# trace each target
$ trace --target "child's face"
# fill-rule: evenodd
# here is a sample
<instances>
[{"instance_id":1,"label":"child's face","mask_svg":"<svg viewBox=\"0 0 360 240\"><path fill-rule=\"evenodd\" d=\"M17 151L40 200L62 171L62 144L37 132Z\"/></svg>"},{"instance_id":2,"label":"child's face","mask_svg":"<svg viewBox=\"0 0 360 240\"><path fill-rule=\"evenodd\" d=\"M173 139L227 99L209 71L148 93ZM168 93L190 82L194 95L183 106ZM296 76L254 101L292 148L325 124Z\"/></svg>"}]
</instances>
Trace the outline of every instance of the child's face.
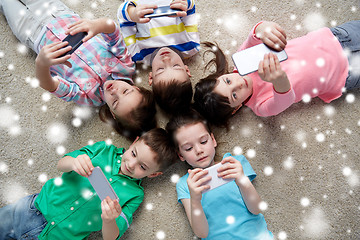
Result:
<instances>
[{"instance_id":1,"label":"child's face","mask_svg":"<svg viewBox=\"0 0 360 240\"><path fill-rule=\"evenodd\" d=\"M155 160L157 155L153 152L149 146L145 144L143 140L135 140L133 144L129 148L123 155L121 163L120 173L134 178L139 179L149 176L149 177L154 176L158 173L159 167L158 163Z\"/></svg>"},{"instance_id":2,"label":"child's face","mask_svg":"<svg viewBox=\"0 0 360 240\"><path fill-rule=\"evenodd\" d=\"M215 88L214 87L214 92L220 95L227 97L229 101L231 107L239 109L242 105L242 104L248 97L252 95L252 91L253 83L251 78L246 76L244 78L237 73L230 73L232 74L227 74L220 76L217 80L217 84Z\"/></svg>"},{"instance_id":3,"label":"child's face","mask_svg":"<svg viewBox=\"0 0 360 240\"><path fill-rule=\"evenodd\" d=\"M158 51L153 59L152 64L152 72L149 73L149 85L156 84L163 81L167 82L171 80L182 82L188 81L191 76L188 67L184 64L182 59L176 52L171 49L167 47L163 47Z\"/></svg>"},{"instance_id":4,"label":"child's face","mask_svg":"<svg viewBox=\"0 0 360 240\"><path fill-rule=\"evenodd\" d=\"M130 112L140 104L143 98L142 94L141 94L139 89L135 86L129 84L124 81L118 80L108 80L103 84L104 95L105 101L109 107L113 115L114 116L122 118L126 118Z\"/></svg>"},{"instance_id":5,"label":"child's face","mask_svg":"<svg viewBox=\"0 0 360 240\"><path fill-rule=\"evenodd\" d=\"M215 149L217 145L216 141L212 133L210 135L203 123L200 122L198 123L184 126L178 129L175 134L175 139L178 144L179 152L179 156L182 161L186 161L190 165L195 168L206 168L214 163Z\"/></svg>"}]
</instances>

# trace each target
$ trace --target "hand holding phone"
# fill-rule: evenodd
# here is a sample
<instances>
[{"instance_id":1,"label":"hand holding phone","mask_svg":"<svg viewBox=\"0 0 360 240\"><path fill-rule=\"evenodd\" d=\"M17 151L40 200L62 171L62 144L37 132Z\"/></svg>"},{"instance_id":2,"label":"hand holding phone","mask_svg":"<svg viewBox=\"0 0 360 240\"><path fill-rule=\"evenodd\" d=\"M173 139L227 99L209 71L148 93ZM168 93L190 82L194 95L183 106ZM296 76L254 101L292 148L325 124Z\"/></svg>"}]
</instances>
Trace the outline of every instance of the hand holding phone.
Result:
<instances>
[{"instance_id":1,"label":"hand holding phone","mask_svg":"<svg viewBox=\"0 0 360 240\"><path fill-rule=\"evenodd\" d=\"M286 60L288 57L285 51L285 50L278 52L271 49L264 44L262 43L257 45L238 52L232 55L232 58L238 71L241 76L244 76L250 73L254 72L258 70L259 64L264 58L265 54L272 52L273 53L277 56L280 62Z\"/></svg>"},{"instance_id":2,"label":"hand holding phone","mask_svg":"<svg viewBox=\"0 0 360 240\"><path fill-rule=\"evenodd\" d=\"M68 42L68 46L70 46L72 47L70 51L69 51L58 57L60 58L66 55L71 55L83 42L84 37L87 36L87 32L79 32L74 35L70 35L70 34L61 42Z\"/></svg>"},{"instance_id":3,"label":"hand holding phone","mask_svg":"<svg viewBox=\"0 0 360 240\"><path fill-rule=\"evenodd\" d=\"M224 179L220 177L218 177L218 170L223 164L221 163L219 163L205 169L203 169L208 171L208 174L203 177L211 176L211 180L205 183L205 185L209 185L210 187L209 189L205 189L205 190L201 192L204 193L221 186L234 180L235 179Z\"/></svg>"},{"instance_id":4,"label":"hand holding phone","mask_svg":"<svg viewBox=\"0 0 360 240\"><path fill-rule=\"evenodd\" d=\"M146 18L153 18L167 16L176 16L178 11L179 12L182 10L177 9L173 9L169 7L171 6L162 6L157 8L155 8L153 13L147 14L143 16Z\"/></svg>"},{"instance_id":5,"label":"hand holding phone","mask_svg":"<svg viewBox=\"0 0 360 240\"><path fill-rule=\"evenodd\" d=\"M115 192L106 178L106 177L100 167L95 167L92 172L92 173L88 178L88 179L95 190L101 201L103 201L108 196L109 196L111 200L119 200L119 199Z\"/></svg>"}]
</instances>

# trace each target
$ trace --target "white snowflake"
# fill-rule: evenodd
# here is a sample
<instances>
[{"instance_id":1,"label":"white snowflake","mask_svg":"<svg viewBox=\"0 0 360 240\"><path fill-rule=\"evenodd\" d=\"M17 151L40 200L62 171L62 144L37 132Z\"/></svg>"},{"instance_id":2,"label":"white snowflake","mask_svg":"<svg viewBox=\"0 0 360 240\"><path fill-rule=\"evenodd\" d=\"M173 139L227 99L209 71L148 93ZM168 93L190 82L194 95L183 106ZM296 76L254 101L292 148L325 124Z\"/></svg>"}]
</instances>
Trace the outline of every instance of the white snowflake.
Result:
<instances>
[{"instance_id":1,"label":"white snowflake","mask_svg":"<svg viewBox=\"0 0 360 240\"><path fill-rule=\"evenodd\" d=\"M146 203L146 209L150 211L151 210L153 209L153 204L152 203L148 203L147 205Z\"/></svg>"},{"instance_id":2,"label":"white snowflake","mask_svg":"<svg viewBox=\"0 0 360 240\"><path fill-rule=\"evenodd\" d=\"M288 170L292 169L294 166L294 161L292 157L290 155L283 163L284 168Z\"/></svg>"},{"instance_id":3,"label":"white snowflake","mask_svg":"<svg viewBox=\"0 0 360 240\"><path fill-rule=\"evenodd\" d=\"M302 198L301 198L300 202L303 207L306 207L310 205L310 200L308 198L304 197Z\"/></svg>"},{"instance_id":4,"label":"white snowflake","mask_svg":"<svg viewBox=\"0 0 360 240\"><path fill-rule=\"evenodd\" d=\"M1 161L0 164L0 173L2 173L3 174L8 172L8 167L6 163Z\"/></svg>"},{"instance_id":5,"label":"white snowflake","mask_svg":"<svg viewBox=\"0 0 360 240\"><path fill-rule=\"evenodd\" d=\"M241 155L243 152L242 148L238 146L235 146L233 150L233 154L236 155Z\"/></svg>"},{"instance_id":6,"label":"white snowflake","mask_svg":"<svg viewBox=\"0 0 360 240\"><path fill-rule=\"evenodd\" d=\"M278 236L279 240L283 240L287 239L287 235L286 232L282 231L281 230L278 234Z\"/></svg>"},{"instance_id":7,"label":"white snowflake","mask_svg":"<svg viewBox=\"0 0 360 240\"><path fill-rule=\"evenodd\" d=\"M328 234L330 225L329 226L328 221L322 209L318 207L317 207L313 209L313 210L308 216L304 216L303 222L304 230L304 234L309 238L313 239L317 239L322 238Z\"/></svg>"},{"instance_id":8,"label":"white snowflake","mask_svg":"<svg viewBox=\"0 0 360 240\"><path fill-rule=\"evenodd\" d=\"M256 151L253 149L249 149L246 154L247 154L247 157L250 158L254 158L256 155Z\"/></svg>"},{"instance_id":9,"label":"white snowflake","mask_svg":"<svg viewBox=\"0 0 360 240\"><path fill-rule=\"evenodd\" d=\"M235 217L231 215L230 215L226 217L226 223L230 225L235 223Z\"/></svg>"},{"instance_id":10,"label":"white snowflake","mask_svg":"<svg viewBox=\"0 0 360 240\"><path fill-rule=\"evenodd\" d=\"M89 107L82 107L76 106L78 107L74 107L73 111L73 115L78 118L83 119L89 119L92 115L92 109Z\"/></svg>"},{"instance_id":11,"label":"white snowflake","mask_svg":"<svg viewBox=\"0 0 360 240\"><path fill-rule=\"evenodd\" d=\"M79 118L76 118L72 119L72 125L75 127L80 127L82 124L82 120Z\"/></svg>"},{"instance_id":12,"label":"white snowflake","mask_svg":"<svg viewBox=\"0 0 360 240\"><path fill-rule=\"evenodd\" d=\"M64 124L60 123L53 123L48 127L46 136L49 141L53 143L61 143L65 141L67 139L68 135L68 130L66 126Z\"/></svg>"},{"instance_id":13,"label":"white snowflake","mask_svg":"<svg viewBox=\"0 0 360 240\"><path fill-rule=\"evenodd\" d=\"M273 174L273 168L270 166L266 166L264 169L264 174L267 176L269 176Z\"/></svg>"},{"instance_id":14,"label":"white snowflake","mask_svg":"<svg viewBox=\"0 0 360 240\"><path fill-rule=\"evenodd\" d=\"M171 177L171 182L176 183L179 181L180 176L177 174L173 174Z\"/></svg>"},{"instance_id":15,"label":"white snowflake","mask_svg":"<svg viewBox=\"0 0 360 240\"><path fill-rule=\"evenodd\" d=\"M322 133L318 133L316 136L316 141L320 142L324 142L325 140L325 135Z\"/></svg>"},{"instance_id":16,"label":"white snowflake","mask_svg":"<svg viewBox=\"0 0 360 240\"><path fill-rule=\"evenodd\" d=\"M57 146L56 151L57 154L60 155L64 155L66 150L64 146L60 145L61 146Z\"/></svg>"},{"instance_id":17,"label":"white snowflake","mask_svg":"<svg viewBox=\"0 0 360 240\"><path fill-rule=\"evenodd\" d=\"M259 209L262 211L266 211L268 209L268 205L265 201L261 201L259 204Z\"/></svg>"},{"instance_id":18,"label":"white snowflake","mask_svg":"<svg viewBox=\"0 0 360 240\"><path fill-rule=\"evenodd\" d=\"M326 26L327 21L326 18L319 13L315 13L315 12L307 15L304 20L304 24L305 28L309 31L313 31Z\"/></svg>"},{"instance_id":19,"label":"white snowflake","mask_svg":"<svg viewBox=\"0 0 360 240\"><path fill-rule=\"evenodd\" d=\"M161 231L161 230L156 233L156 238L160 240L165 239L166 235L165 235L164 231Z\"/></svg>"}]
</instances>

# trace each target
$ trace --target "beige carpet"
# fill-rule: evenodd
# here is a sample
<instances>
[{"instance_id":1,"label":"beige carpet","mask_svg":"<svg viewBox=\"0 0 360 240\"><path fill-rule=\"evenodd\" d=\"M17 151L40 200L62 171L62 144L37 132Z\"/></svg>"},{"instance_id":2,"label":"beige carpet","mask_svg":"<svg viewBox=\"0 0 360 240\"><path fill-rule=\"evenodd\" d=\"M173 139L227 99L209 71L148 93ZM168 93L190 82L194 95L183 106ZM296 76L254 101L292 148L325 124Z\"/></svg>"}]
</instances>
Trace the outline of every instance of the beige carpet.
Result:
<instances>
[{"instance_id":1,"label":"beige carpet","mask_svg":"<svg viewBox=\"0 0 360 240\"><path fill-rule=\"evenodd\" d=\"M214 129L219 146L217 150L219 158L227 151L244 152L258 175L253 184L268 207L263 213L269 228L277 239L360 239L359 147L360 137L360 94L357 90L345 94L328 105L316 98L307 103L297 103L276 117L264 118L257 117L248 109L243 109L231 121L231 129L228 133L223 129ZM45 91L33 85L35 54L30 51L24 53L9 28L4 17L0 17L0 207L5 205L27 194L40 192L44 180L62 175L55 167L62 153L78 149L92 141L110 140L117 146L128 147L130 143L115 133L98 119L95 109L79 109L74 103L66 103L52 96L49 100ZM199 14L199 29L201 40L217 41L230 56L245 39L252 26L262 19L278 22L286 31L289 39L300 36L312 29L359 19L360 10L359 1L294 0L278 1L254 1L232 0L226 1L198 0L196 9ZM184 164L179 163L161 177L144 180L145 200L135 215L133 223L122 239L195 239L181 205L177 203L175 185L172 181L174 175L182 176L186 171ZM82 1L67 0L66 3L83 17L101 17L106 16L116 19L116 10L121 1L115 0ZM188 62L195 83L204 74L201 53ZM147 86L147 70L139 67L141 84ZM167 119L159 113L159 124L165 126ZM91 239L101 239L101 234L92 234ZM80 115L81 125L76 125L78 120L72 121ZM60 131L60 135L56 135L56 129Z\"/></svg>"}]
</instances>

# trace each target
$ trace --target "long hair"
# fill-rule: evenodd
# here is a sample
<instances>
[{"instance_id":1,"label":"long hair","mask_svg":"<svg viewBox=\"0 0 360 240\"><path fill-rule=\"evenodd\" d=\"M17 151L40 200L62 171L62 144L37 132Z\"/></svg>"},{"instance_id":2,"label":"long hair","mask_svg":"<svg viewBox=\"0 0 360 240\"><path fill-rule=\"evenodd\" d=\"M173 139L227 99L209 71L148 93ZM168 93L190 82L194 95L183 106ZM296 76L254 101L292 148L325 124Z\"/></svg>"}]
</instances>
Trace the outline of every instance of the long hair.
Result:
<instances>
[{"instance_id":1,"label":"long hair","mask_svg":"<svg viewBox=\"0 0 360 240\"><path fill-rule=\"evenodd\" d=\"M218 94L214 92L214 89L218 83L217 82L217 78L225 74L229 74L228 68L228 64L225 56L221 49L217 45L210 42L203 42L202 44L209 48L205 51L204 56L208 53L211 53L215 55L205 66L205 70L209 70L211 66L215 65L216 71L212 73L206 77L200 80L195 86L194 102L193 107L201 114L211 123L215 125L220 126L227 127L229 118L231 117L233 112L235 108L231 107L227 97Z\"/></svg>"},{"instance_id":2,"label":"long hair","mask_svg":"<svg viewBox=\"0 0 360 240\"><path fill-rule=\"evenodd\" d=\"M102 121L108 123L120 134L130 139L131 140L135 140L136 137L141 135L145 132L157 126L155 115L156 114L156 110L154 98L152 92L142 87L139 87L141 93L143 98L139 106L130 112L126 119L123 119L118 116L114 119L110 110L107 104L102 106L99 111L99 116Z\"/></svg>"}]
</instances>

